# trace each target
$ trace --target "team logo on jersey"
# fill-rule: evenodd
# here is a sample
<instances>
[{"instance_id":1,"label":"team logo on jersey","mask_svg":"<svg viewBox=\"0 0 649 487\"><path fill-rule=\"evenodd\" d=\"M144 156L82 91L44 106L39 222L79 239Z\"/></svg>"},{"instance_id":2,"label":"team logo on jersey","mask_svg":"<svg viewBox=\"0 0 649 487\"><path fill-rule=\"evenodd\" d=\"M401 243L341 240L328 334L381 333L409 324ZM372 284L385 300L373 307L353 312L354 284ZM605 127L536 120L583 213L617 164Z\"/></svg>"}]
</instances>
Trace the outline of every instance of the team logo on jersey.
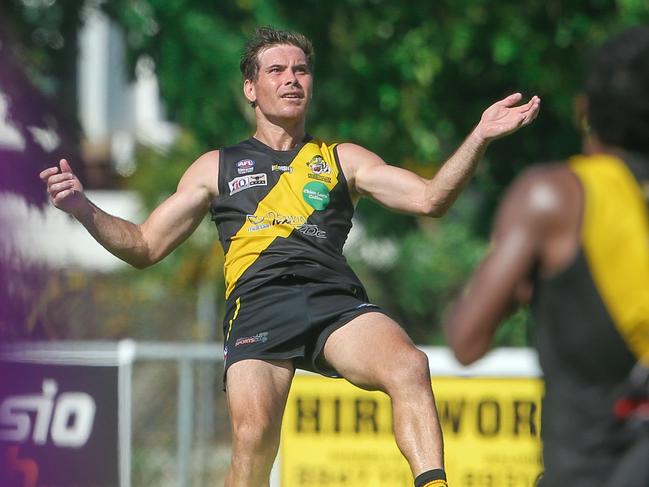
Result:
<instances>
[{"instance_id":1,"label":"team logo on jersey","mask_svg":"<svg viewBox=\"0 0 649 487\"><path fill-rule=\"evenodd\" d=\"M265 173L257 173L238 177L234 179L228 183L230 191L230 195L233 195L241 191L257 186L267 186L267 177Z\"/></svg>"},{"instance_id":2,"label":"team logo on jersey","mask_svg":"<svg viewBox=\"0 0 649 487\"><path fill-rule=\"evenodd\" d=\"M293 172L293 168L291 166L287 165L280 164L274 163L276 164L272 164L271 169L274 172L291 173Z\"/></svg>"},{"instance_id":3,"label":"team logo on jersey","mask_svg":"<svg viewBox=\"0 0 649 487\"><path fill-rule=\"evenodd\" d=\"M302 233L304 235L321 239L326 239L327 237L325 231L320 229L317 225L313 224L304 224L296 228L298 232Z\"/></svg>"},{"instance_id":4,"label":"team logo on jersey","mask_svg":"<svg viewBox=\"0 0 649 487\"><path fill-rule=\"evenodd\" d=\"M250 159L245 159L237 162L236 165L238 174L248 174L253 172L254 170L255 165L255 161Z\"/></svg>"},{"instance_id":5,"label":"team logo on jersey","mask_svg":"<svg viewBox=\"0 0 649 487\"><path fill-rule=\"evenodd\" d=\"M331 177L327 176L331 173L331 169L327 163L320 155L315 155L307 164L311 172L308 176L309 178L319 180L317 181L331 182Z\"/></svg>"}]
</instances>

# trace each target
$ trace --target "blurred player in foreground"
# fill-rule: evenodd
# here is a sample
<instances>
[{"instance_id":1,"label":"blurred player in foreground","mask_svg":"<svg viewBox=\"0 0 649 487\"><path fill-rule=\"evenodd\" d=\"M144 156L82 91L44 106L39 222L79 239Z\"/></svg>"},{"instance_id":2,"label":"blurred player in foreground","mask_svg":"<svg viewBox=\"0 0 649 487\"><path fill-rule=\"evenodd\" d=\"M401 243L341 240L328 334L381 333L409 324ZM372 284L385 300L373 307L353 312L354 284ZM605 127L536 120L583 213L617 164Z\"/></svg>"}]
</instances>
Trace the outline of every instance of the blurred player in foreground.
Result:
<instances>
[{"instance_id":1,"label":"blurred player in foreground","mask_svg":"<svg viewBox=\"0 0 649 487\"><path fill-rule=\"evenodd\" d=\"M583 129L583 153L563 162L540 165L527 171L513 183L500 205L493 230L492 247L452 311L446 327L449 343L459 361L467 365L486 354L498 325L519 303L531 300L536 326L536 343L546 386L542 417L545 472L541 483L544 487L649 486L649 407L647 373L649 362L649 34L649 27L636 27L611 38L592 54L588 64L584 94L576 102Z\"/></svg>"}]
</instances>

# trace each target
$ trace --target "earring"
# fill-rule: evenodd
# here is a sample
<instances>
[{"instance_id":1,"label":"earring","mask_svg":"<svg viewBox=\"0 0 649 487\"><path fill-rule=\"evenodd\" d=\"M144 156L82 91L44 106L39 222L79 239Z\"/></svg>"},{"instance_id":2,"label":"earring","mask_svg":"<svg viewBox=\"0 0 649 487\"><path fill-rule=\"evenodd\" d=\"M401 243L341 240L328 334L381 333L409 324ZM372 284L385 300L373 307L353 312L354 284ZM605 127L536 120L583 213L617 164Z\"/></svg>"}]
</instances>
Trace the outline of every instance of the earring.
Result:
<instances>
[{"instance_id":1,"label":"earring","mask_svg":"<svg viewBox=\"0 0 649 487\"><path fill-rule=\"evenodd\" d=\"M583 115L580 120L580 128L583 135L590 136L592 133L592 129L588 121L587 115Z\"/></svg>"}]
</instances>

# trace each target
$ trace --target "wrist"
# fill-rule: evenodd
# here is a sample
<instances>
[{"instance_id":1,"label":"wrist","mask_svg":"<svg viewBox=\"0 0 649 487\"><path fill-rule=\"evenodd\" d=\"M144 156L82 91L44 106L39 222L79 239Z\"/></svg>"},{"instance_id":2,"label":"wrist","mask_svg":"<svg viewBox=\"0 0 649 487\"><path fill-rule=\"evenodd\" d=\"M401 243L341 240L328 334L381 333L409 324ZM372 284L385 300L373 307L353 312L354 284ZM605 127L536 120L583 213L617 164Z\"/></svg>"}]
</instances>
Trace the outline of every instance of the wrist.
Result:
<instances>
[{"instance_id":1,"label":"wrist","mask_svg":"<svg viewBox=\"0 0 649 487\"><path fill-rule=\"evenodd\" d=\"M91 202L86 198L85 194L82 193L78 199L78 202L68 210L68 213L80 222L83 223L92 219L95 209Z\"/></svg>"},{"instance_id":2,"label":"wrist","mask_svg":"<svg viewBox=\"0 0 649 487\"><path fill-rule=\"evenodd\" d=\"M476 148L481 149L485 149L491 141L492 139L484 135L479 123L472 131L469 135L468 139Z\"/></svg>"}]
</instances>

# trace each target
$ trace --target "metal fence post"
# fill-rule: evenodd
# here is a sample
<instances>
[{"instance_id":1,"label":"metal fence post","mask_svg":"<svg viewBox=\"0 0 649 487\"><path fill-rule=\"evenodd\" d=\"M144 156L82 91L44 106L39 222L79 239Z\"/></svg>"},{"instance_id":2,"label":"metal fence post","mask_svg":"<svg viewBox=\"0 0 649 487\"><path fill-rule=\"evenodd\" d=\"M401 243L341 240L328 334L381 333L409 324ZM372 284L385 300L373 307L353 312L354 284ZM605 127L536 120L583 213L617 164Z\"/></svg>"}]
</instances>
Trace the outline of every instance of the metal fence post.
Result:
<instances>
[{"instance_id":1,"label":"metal fence post","mask_svg":"<svg viewBox=\"0 0 649 487\"><path fill-rule=\"evenodd\" d=\"M117 346L118 362L118 418L119 467L120 473L120 487L130 487L132 474L132 386L133 366L136 350L136 344L133 340L127 339L119 342Z\"/></svg>"},{"instance_id":2,"label":"metal fence post","mask_svg":"<svg viewBox=\"0 0 649 487\"><path fill-rule=\"evenodd\" d=\"M193 415L194 409L193 398L194 394L193 373L193 360L181 359L178 364L179 370L177 424L177 487L189 487L191 484L191 457L193 433Z\"/></svg>"}]
</instances>

